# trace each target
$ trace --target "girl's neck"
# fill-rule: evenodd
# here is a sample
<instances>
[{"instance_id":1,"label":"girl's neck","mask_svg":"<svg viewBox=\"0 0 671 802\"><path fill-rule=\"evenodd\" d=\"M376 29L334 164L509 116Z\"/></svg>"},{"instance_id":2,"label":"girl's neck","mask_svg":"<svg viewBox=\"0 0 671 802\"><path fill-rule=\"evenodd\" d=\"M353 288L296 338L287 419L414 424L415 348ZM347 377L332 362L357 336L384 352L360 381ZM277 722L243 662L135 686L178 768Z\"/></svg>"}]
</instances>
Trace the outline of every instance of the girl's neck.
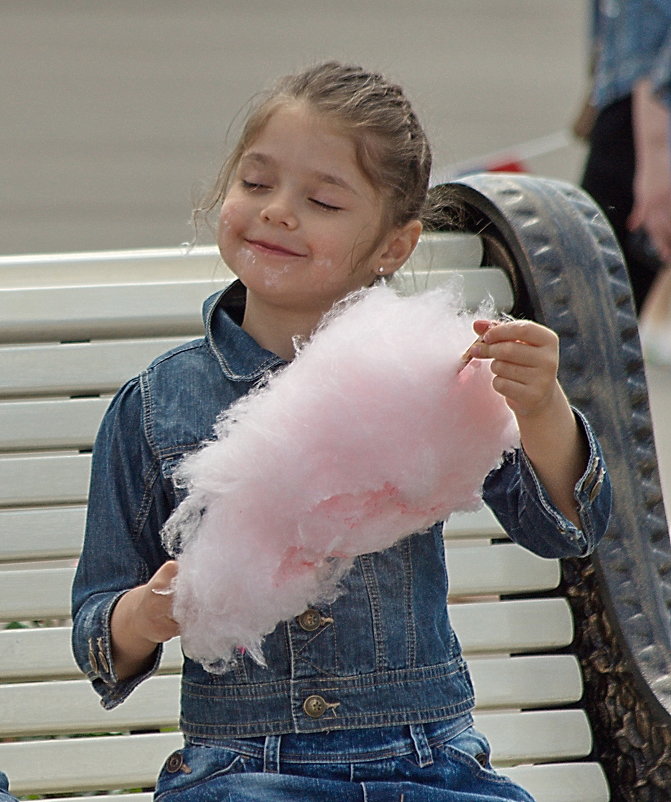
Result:
<instances>
[{"instance_id":1,"label":"girl's neck","mask_svg":"<svg viewBox=\"0 0 671 802\"><path fill-rule=\"evenodd\" d=\"M322 313L317 314L312 310L308 313L301 313L294 310L287 310L276 307L269 307L261 301L248 293L242 327L259 345L290 362L295 356L295 339L302 340L309 338L321 319Z\"/></svg>"}]
</instances>

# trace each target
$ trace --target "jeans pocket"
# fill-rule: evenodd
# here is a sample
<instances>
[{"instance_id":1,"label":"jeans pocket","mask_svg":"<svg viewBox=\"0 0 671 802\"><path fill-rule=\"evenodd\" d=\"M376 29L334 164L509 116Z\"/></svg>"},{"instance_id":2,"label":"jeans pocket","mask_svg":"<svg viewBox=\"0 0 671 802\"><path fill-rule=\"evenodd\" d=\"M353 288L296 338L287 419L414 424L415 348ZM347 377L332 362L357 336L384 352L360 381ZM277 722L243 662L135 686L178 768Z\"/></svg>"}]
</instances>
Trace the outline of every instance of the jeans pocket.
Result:
<instances>
[{"instance_id":1,"label":"jeans pocket","mask_svg":"<svg viewBox=\"0 0 671 802\"><path fill-rule=\"evenodd\" d=\"M245 771L248 758L233 750L223 748L189 744L183 748L172 753L166 760L159 775L154 796L155 801L177 798L182 802L196 802L206 798L207 791L215 784L217 778Z\"/></svg>"},{"instance_id":2,"label":"jeans pocket","mask_svg":"<svg viewBox=\"0 0 671 802\"><path fill-rule=\"evenodd\" d=\"M471 725L457 735L436 746L436 752L444 757L455 769L458 765L475 780L481 782L490 782L497 786L505 786L518 787L512 780L496 771L491 764L491 749L487 737ZM520 799L530 799L526 792L522 792Z\"/></svg>"}]
</instances>

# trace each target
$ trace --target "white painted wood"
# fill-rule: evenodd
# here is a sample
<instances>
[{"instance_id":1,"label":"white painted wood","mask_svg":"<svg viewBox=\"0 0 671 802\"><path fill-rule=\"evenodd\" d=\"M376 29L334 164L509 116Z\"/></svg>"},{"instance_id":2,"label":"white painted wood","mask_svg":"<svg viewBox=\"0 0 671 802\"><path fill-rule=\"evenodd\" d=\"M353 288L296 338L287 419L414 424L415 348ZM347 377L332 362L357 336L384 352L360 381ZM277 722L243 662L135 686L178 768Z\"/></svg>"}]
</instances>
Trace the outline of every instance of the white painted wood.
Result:
<instances>
[{"instance_id":1,"label":"white painted wood","mask_svg":"<svg viewBox=\"0 0 671 802\"><path fill-rule=\"evenodd\" d=\"M611 798L607 780L600 764L592 762L581 762L577 763L565 763L510 767L505 769L504 773L529 791L537 802L609 802Z\"/></svg>"},{"instance_id":2,"label":"white painted wood","mask_svg":"<svg viewBox=\"0 0 671 802\"><path fill-rule=\"evenodd\" d=\"M0 451L19 451L57 449L91 449L101 420L110 400L110 397L20 401L0 403Z\"/></svg>"},{"instance_id":3,"label":"white painted wood","mask_svg":"<svg viewBox=\"0 0 671 802\"><path fill-rule=\"evenodd\" d=\"M39 456L8 456L0 457L0 507L21 506L33 506L47 504L78 504L86 501L88 490L90 466L90 454L44 454Z\"/></svg>"},{"instance_id":4,"label":"white painted wood","mask_svg":"<svg viewBox=\"0 0 671 802\"><path fill-rule=\"evenodd\" d=\"M475 726L488 736L495 762L499 766L548 761L562 761L586 757L590 754L592 746L592 733L586 714L582 709L569 710L565 709L510 713L475 712Z\"/></svg>"},{"instance_id":5,"label":"white painted wood","mask_svg":"<svg viewBox=\"0 0 671 802\"><path fill-rule=\"evenodd\" d=\"M1 620L68 619L74 561L81 548L90 457L76 451L89 449L110 395L157 356L201 333L200 307L203 298L232 279L213 247L185 253L179 249L0 258L0 344L0 403L0 613ZM556 597L496 601L496 596L554 589L560 580L558 562L535 557L512 543L488 544L505 536L489 510L453 516L444 529L450 576L451 617L471 666L477 697L476 724L490 736L496 765L505 766L543 802L608 802L608 790L599 764L581 762L591 749L591 735L584 711L560 708L579 701L583 684L577 660L569 654L543 654L570 645L574 626L567 600ZM0 768L8 773L15 794L38 794L151 787L165 757L182 742L179 733L40 739L44 736L147 729L176 724L181 655L178 638L167 644L159 674L141 686L116 711L106 712L71 658L69 626L0 631L0 741ZM440 234L423 237L413 261L398 279L410 292L448 281L463 282L467 304L474 306L491 291L500 310L507 311L513 299L508 279L500 271L473 267L481 262L482 246L478 237ZM116 796L121 802L150 802L147 793ZM94 341L59 343L60 339Z\"/></svg>"},{"instance_id":6,"label":"white painted wood","mask_svg":"<svg viewBox=\"0 0 671 802\"><path fill-rule=\"evenodd\" d=\"M506 543L489 546L457 547L445 549L450 578L449 597L495 594L507 594L554 589L560 582L560 569L558 561L540 558L512 543Z\"/></svg>"},{"instance_id":7,"label":"white painted wood","mask_svg":"<svg viewBox=\"0 0 671 802\"><path fill-rule=\"evenodd\" d=\"M17 683L0 685L0 737L21 737L87 733L133 729L143 730L177 725L180 678L178 674L155 676L140 685L126 702L109 712L101 708L98 698L87 680ZM511 658L471 660L472 674L476 691L477 710L530 708L573 703L581 697L582 684L577 661L572 655L545 656Z\"/></svg>"},{"instance_id":8,"label":"white painted wood","mask_svg":"<svg viewBox=\"0 0 671 802\"><path fill-rule=\"evenodd\" d=\"M76 506L5 510L0 510L0 565L6 561L27 561L51 559L75 558L81 550L85 522L86 510L85 505Z\"/></svg>"},{"instance_id":9,"label":"white painted wood","mask_svg":"<svg viewBox=\"0 0 671 802\"><path fill-rule=\"evenodd\" d=\"M67 626L56 626L0 630L0 681L14 683L69 679L81 679L82 675L73 657L71 646L71 628ZM165 644L159 673L176 672L181 671L182 659L179 637Z\"/></svg>"},{"instance_id":10,"label":"white painted wood","mask_svg":"<svg viewBox=\"0 0 671 802\"><path fill-rule=\"evenodd\" d=\"M162 765L168 755L183 744L181 734L176 732L165 733L106 736L55 740L36 740L0 744L0 765L10 778L12 791L16 794L25 795L36 793L72 793L78 791L124 789L153 786Z\"/></svg>"},{"instance_id":11,"label":"white painted wood","mask_svg":"<svg viewBox=\"0 0 671 802\"><path fill-rule=\"evenodd\" d=\"M547 649L552 650L569 646L573 642L574 624L568 600L558 597L485 602L453 603L450 607L450 618L466 655L502 652L536 652Z\"/></svg>"},{"instance_id":12,"label":"white painted wood","mask_svg":"<svg viewBox=\"0 0 671 802\"><path fill-rule=\"evenodd\" d=\"M0 620L11 621L29 621L45 619L68 619L70 615L70 593L74 571L74 566L29 569L25 570L4 570L0 577Z\"/></svg>"},{"instance_id":13,"label":"white painted wood","mask_svg":"<svg viewBox=\"0 0 671 802\"><path fill-rule=\"evenodd\" d=\"M452 605L451 617L467 657L496 653L538 652L543 649L552 650L568 646L572 642L573 624L568 602L562 598L539 598L497 602L474 602L467 604ZM70 644L71 632L69 627L49 627L21 629L0 630L0 680L17 682L44 679L73 679L82 676L73 658ZM180 671L182 658L178 638L166 643L160 671Z\"/></svg>"},{"instance_id":14,"label":"white painted wood","mask_svg":"<svg viewBox=\"0 0 671 802\"><path fill-rule=\"evenodd\" d=\"M536 558L513 543L493 547L453 549L454 554L461 552L458 559L451 562L458 567L452 569L452 593L458 596L473 596L483 594L506 594L526 590L541 590L555 587L558 581L558 566L556 562ZM0 584L0 616L6 620L29 620L47 618L61 618L69 616L70 588L74 567L59 567L6 571Z\"/></svg>"},{"instance_id":15,"label":"white painted wood","mask_svg":"<svg viewBox=\"0 0 671 802\"><path fill-rule=\"evenodd\" d=\"M15 398L40 395L52 396L95 395L115 392L121 384L139 373L156 357L186 341L189 337L164 337L144 340L129 340L80 343L14 346L0 347L0 397Z\"/></svg>"},{"instance_id":16,"label":"white painted wood","mask_svg":"<svg viewBox=\"0 0 671 802\"><path fill-rule=\"evenodd\" d=\"M577 658L573 655L548 655L469 659L469 665L476 692L476 705L478 709L512 709L517 708L530 709L571 704L579 701L583 691L582 673Z\"/></svg>"},{"instance_id":17,"label":"white painted wood","mask_svg":"<svg viewBox=\"0 0 671 802\"><path fill-rule=\"evenodd\" d=\"M484 306L491 307L492 303L498 312L510 312L514 304L514 294L508 276L498 268L454 268L447 270L434 269L430 271L417 271L401 270L390 283L401 293L407 295L444 286L449 283L461 297L465 308L474 311ZM467 281L463 275L467 273Z\"/></svg>"},{"instance_id":18,"label":"white painted wood","mask_svg":"<svg viewBox=\"0 0 671 802\"><path fill-rule=\"evenodd\" d=\"M486 506L482 506L478 511L467 513L453 513L444 526L444 535L447 541L466 537L487 538L495 538L506 537L504 530L490 509Z\"/></svg>"},{"instance_id":19,"label":"white painted wood","mask_svg":"<svg viewBox=\"0 0 671 802\"><path fill-rule=\"evenodd\" d=\"M167 333L187 336L202 330L201 307L206 297L223 288L221 283L207 280L163 283L136 283L124 285L110 285L16 289L0 289L0 342L15 343L62 341L124 337L148 337L163 336Z\"/></svg>"}]
</instances>

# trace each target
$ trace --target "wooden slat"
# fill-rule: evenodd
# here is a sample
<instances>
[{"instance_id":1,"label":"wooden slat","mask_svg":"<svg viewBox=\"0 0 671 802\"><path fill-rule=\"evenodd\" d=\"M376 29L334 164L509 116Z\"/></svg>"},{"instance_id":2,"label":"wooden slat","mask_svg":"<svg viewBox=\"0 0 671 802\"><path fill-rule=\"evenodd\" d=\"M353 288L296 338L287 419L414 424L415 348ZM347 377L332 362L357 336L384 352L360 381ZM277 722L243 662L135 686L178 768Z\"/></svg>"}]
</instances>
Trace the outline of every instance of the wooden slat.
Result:
<instances>
[{"instance_id":1,"label":"wooden slat","mask_svg":"<svg viewBox=\"0 0 671 802\"><path fill-rule=\"evenodd\" d=\"M452 549L448 559L451 563L452 593L456 596L468 596L484 594L508 594L528 590L543 590L555 587L559 580L559 567L556 561L542 560L511 543L484 548L466 548ZM0 616L6 620L31 620L68 617L69 613L69 594L74 568L66 567L4 571L0 588Z\"/></svg>"},{"instance_id":2,"label":"wooden slat","mask_svg":"<svg viewBox=\"0 0 671 802\"><path fill-rule=\"evenodd\" d=\"M0 403L0 451L20 451L58 449L91 449L102 417L109 403L109 397L102 398L86 398L8 402Z\"/></svg>"},{"instance_id":3,"label":"wooden slat","mask_svg":"<svg viewBox=\"0 0 671 802\"><path fill-rule=\"evenodd\" d=\"M207 280L161 283L135 283L124 285L107 285L0 290L0 343L18 343L111 338L155 337L168 335L188 335L201 327L201 304L208 296L222 288L221 283Z\"/></svg>"},{"instance_id":4,"label":"wooden slat","mask_svg":"<svg viewBox=\"0 0 671 802\"><path fill-rule=\"evenodd\" d=\"M539 598L497 602L477 602L452 606L451 617L466 656L499 653L537 652L543 649L551 650L566 647L572 642L573 620L567 600L562 598ZM44 679L69 679L81 677L72 655L70 642L71 634L69 626L0 630L0 680L17 682ZM176 671L181 667L181 654L178 638L165 644L161 670Z\"/></svg>"},{"instance_id":5,"label":"wooden slat","mask_svg":"<svg viewBox=\"0 0 671 802\"><path fill-rule=\"evenodd\" d=\"M183 742L180 732L155 734L137 734L130 736L106 736L45 741L33 741L0 744L0 765L10 778L12 793L20 795L39 793L72 793L78 791L128 789L153 786L163 763L170 753L181 746Z\"/></svg>"},{"instance_id":6,"label":"wooden slat","mask_svg":"<svg viewBox=\"0 0 671 802\"><path fill-rule=\"evenodd\" d=\"M592 750L592 733L585 711L577 710L551 710L510 713L475 712L475 726L488 736L496 765L505 766L547 761L562 761L587 757Z\"/></svg>"},{"instance_id":7,"label":"wooden slat","mask_svg":"<svg viewBox=\"0 0 671 802\"><path fill-rule=\"evenodd\" d=\"M593 762L565 763L510 767L504 770L505 774L528 790L537 802L609 802L611 797L604 771L600 764Z\"/></svg>"},{"instance_id":8,"label":"wooden slat","mask_svg":"<svg viewBox=\"0 0 671 802\"><path fill-rule=\"evenodd\" d=\"M145 368L154 358L186 341L189 337L171 337L144 340L108 341L81 343L0 347L0 397L13 398L42 395L59 396L96 395L115 392L119 386ZM192 334L199 337L200 329Z\"/></svg>"},{"instance_id":9,"label":"wooden slat","mask_svg":"<svg viewBox=\"0 0 671 802\"><path fill-rule=\"evenodd\" d=\"M559 561L541 558L512 543L506 543L489 546L457 547L445 549L450 579L449 597L495 594L510 594L551 589L558 586L560 579Z\"/></svg>"},{"instance_id":10,"label":"wooden slat","mask_svg":"<svg viewBox=\"0 0 671 802\"><path fill-rule=\"evenodd\" d=\"M151 735L109 736L42 741L37 740L0 744L0 764L11 779L14 794L85 791L90 790L152 786L166 756L181 745L181 737L177 732ZM488 735L492 744L497 765L504 766L528 762L542 751L560 761L587 755L591 747L591 736L584 712L575 710L522 713L476 714L476 726Z\"/></svg>"},{"instance_id":11,"label":"wooden slat","mask_svg":"<svg viewBox=\"0 0 671 802\"><path fill-rule=\"evenodd\" d=\"M17 683L52 680L81 679L82 675L73 657L71 645L71 628L67 626L0 630L0 681ZM179 637L165 644L159 672L177 672L181 670L182 660Z\"/></svg>"},{"instance_id":12,"label":"wooden slat","mask_svg":"<svg viewBox=\"0 0 671 802\"><path fill-rule=\"evenodd\" d=\"M96 694L87 679L33 683L8 684L0 685L0 708L2 712L0 731L3 737L17 737L122 731L130 729L145 730L178 726L180 675L153 676L142 683L124 703L110 711L103 709Z\"/></svg>"},{"instance_id":13,"label":"wooden slat","mask_svg":"<svg viewBox=\"0 0 671 802\"><path fill-rule=\"evenodd\" d=\"M0 510L0 563L8 561L28 561L50 559L75 558L81 550L86 514L85 505L66 507L50 507L14 510Z\"/></svg>"},{"instance_id":14,"label":"wooden slat","mask_svg":"<svg viewBox=\"0 0 671 802\"><path fill-rule=\"evenodd\" d=\"M180 678L178 674L155 676L140 685L127 701L112 711L103 710L88 681L84 679L77 680L7 684L0 685L0 737L20 737L115 731L130 729L144 730L168 726L177 726ZM554 655L472 660L470 664L476 692L476 703L479 710L504 709L528 709L574 703L582 695L582 682L577 659L571 655Z\"/></svg>"},{"instance_id":15,"label":"wooden slat","mask_svg":"<svg viewBox=\"0 0 671 802\"><path fill-rule=\"evenodd\" d=\"M551 598L519 599L510 601L455 603L450 606L450 618L466 655L483 653L536 651L568 647L573 641L574 623L571 609L566 598Z\"/></svg>"},{"instance_id":16,"label":"wooden slat","mask_svg":"<svg viewBox=\"0 0 671 802\"><path fill-rule=\"evenodd\" d=\"M475 311L485 304L493 302L498 312L510 312L514 304L514 293L508 276L499 268L456 268L448 270L415 271L414 273L408 270L398 271L391 284L403 294L410 294L443 286L448 282L453 283L455 290L461 293L464 305L467 309ZM462 275L468 272L468 281L463 281Z\"/></svg>"},{"instance_id":17,"label":"wooden slat","mask_svg":"<svg viewBox=\"0 0 671 802\"><path fill-rule=\"evenodd\" d=\"M482 538L497 538L504 537L505 533L501 525L488 507L484 506L475 512L465 513L453 513L444 526L444 535L447 541L469 537Z\"/></svg>"},{"instance_id":18,"label":"wooden slat","mask_svg":"<svg viewBox=\"0 0 671 802\"><path fill-rule=\"evenodd\" d=\"M25 506L33 506L51 504L80 504L87 500L90 466L90 454L85 454L22 456L12 456L0 457L0 507Z\"/></svg>"},{"instance_id":19,"label":"wooden slat","mask_svg":"<svg viewBox=\"0 0 671 802\"><path fill-rule=\"evenodd\" d=\"M70 617L70 592L74 571L74 567L52 567L26 570L4 570L0 578L0 619L7 621L23 621L47 619L62 619Z\"/></svg>"}]
</instances>

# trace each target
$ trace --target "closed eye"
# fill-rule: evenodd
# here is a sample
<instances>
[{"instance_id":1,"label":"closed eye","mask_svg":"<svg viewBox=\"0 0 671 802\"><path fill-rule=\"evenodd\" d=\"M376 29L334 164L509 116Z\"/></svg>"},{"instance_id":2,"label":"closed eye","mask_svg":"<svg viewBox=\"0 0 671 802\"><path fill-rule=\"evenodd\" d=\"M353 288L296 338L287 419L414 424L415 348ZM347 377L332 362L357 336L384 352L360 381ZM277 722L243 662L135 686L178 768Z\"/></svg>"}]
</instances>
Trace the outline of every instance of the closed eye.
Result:
<instances>
[{"instance_id":1,"label":"closed eye","mask_svg":"<svg viewBox=\"0 0 671 802\"><path fill-rule=\"evenodd\" d=\"M268 186L261 183L256 182L252 182L242 179L241 178L241 183L244 189L249 191L253 191L265 189L269 188Z\"/></svg>"},{"instance_id":2,"label":"closed eye","mask_svg":"<svg viewBox=\"0 0 671 802\"><path fill-rule=\"evenodd\" d=\"M325 210L330 211L339 211L343 208L334 205L325 203L314 198L311 198L312 203Z\"/></svg>"}]
</instances>

